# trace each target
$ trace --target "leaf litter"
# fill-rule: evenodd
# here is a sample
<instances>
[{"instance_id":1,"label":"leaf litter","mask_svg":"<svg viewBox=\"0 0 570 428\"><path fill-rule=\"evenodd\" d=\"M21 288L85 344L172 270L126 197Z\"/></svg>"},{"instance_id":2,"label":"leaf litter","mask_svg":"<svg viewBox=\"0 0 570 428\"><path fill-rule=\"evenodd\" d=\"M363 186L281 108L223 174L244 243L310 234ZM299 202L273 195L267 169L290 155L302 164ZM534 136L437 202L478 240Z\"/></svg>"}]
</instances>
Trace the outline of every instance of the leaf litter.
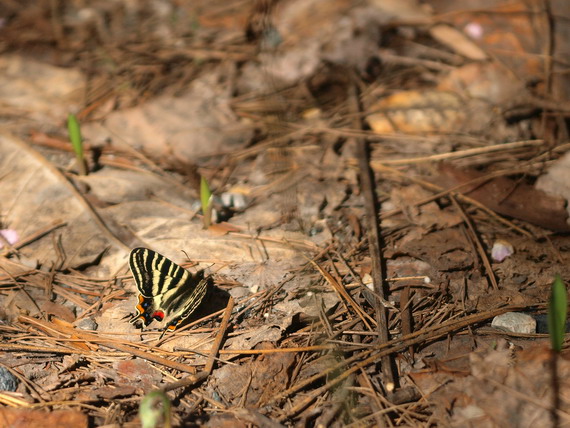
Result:
<instances>
[{"instance_id":1,"label":"leaf litter","mask_svg":"<svg viewBox=\"0 0 570 428\"><path fill-rule=\"evenodd\" d=\"M0 319L0 365L10 378L0 396L2 418L15 426L35 418L55 426L138 426L138 405L144 395L158 388L169 393L174 426L295 426L520 426L568 422L566 351L554 357L540 323L554 275L568 278L566 196L557 185L533 185L564 171L566 101L554 99L569 88L556 64L541 59L549 41L531 29L559 16L547 10L512 20L500 10L525 12L528 4L497 5L473 13L452 2L391 2L302 1L200 2L99 2L87 6L71 3L54 10L43 3L7 4L3 39L2 113L11 133L0 136ZM152 248L193 272L205 268L215 284L203 305L181 328L159 340L160 330L140 330L127 322L136 305L135 284L127 269L128 251L139 246ZM79 177L64 124L71 111L81 120L90 175ZM525 334L490 327L494 317L514 310L537 318L537 333ZM205 177L215 196L216 224L203 230L199 199L200 177ZM513 251L501 259L491 257L495 243L504 241Z\"/></svg>"}]
</instances>

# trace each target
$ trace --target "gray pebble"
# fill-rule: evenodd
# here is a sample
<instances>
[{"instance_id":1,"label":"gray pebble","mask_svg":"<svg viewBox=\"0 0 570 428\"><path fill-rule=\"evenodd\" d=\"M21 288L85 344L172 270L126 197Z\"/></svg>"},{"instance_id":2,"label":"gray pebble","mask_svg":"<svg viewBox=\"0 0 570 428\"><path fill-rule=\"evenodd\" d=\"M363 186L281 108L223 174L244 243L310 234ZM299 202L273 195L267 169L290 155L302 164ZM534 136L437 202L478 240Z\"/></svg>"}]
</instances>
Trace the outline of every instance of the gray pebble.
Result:
<instances>
[{"instance_id":1,"label":"gray pebble","mask_svg":"<svg viewBox=\"0 0 570 428\"><path fill-rule=\"evenodd\" d=\"M0 391L8 391L12 392L16 391L18 384L18 379L10 372L4 367L0 367Z\"/></svg>"},{"instance_id":2,"label":"gray pebble","mask_svg":"<svg viewBox=\"0 0 570 428\"><path fill-rule=\"evenodd\" d=\"M527 314L515 312L507 312L507 313L497 316L493 320L491 324L492 327L515 333L519 333L532 334L536 332L536 320L531 316Z\"/></svg>"}]
</instances>

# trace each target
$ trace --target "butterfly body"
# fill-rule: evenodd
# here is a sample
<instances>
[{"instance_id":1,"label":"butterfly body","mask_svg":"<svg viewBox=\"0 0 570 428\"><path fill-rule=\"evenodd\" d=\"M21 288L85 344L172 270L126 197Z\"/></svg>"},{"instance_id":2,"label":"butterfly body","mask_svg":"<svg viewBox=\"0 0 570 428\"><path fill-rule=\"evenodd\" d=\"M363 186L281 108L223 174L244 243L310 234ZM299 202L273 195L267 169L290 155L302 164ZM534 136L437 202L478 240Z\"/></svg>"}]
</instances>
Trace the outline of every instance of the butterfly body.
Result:
<instances>
[{"instance_id":1,"label":"butterfly body","mask_svg":"<svg viewBox=\"0 0 570 428\"><path fill-rule=\"evenodd\" d=\"M168 330L173 330L196 310L206 294L208 282L202 271L192 274L160 254L145 248L136 248L131 251L129 259L129 265L139 291L138 303L136 307L137 313L131 321L133 323L140 320L146 328L153 320L161 322L165 327L163 334Z\"/></svg>"}]
</instances>

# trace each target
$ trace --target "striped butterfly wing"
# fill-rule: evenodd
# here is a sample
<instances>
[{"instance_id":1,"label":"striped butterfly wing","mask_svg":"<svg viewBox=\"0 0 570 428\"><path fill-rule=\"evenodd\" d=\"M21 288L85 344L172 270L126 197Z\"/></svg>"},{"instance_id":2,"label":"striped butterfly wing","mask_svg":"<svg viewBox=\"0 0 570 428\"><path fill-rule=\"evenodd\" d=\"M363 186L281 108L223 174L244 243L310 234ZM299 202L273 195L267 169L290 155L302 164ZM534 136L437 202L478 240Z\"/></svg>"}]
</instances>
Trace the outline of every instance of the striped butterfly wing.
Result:
<instances>
[{"instance_id":1,"label":"striped butterfly wing","mask_svg":"<svg viewBox=\"0 0 570 428\"><path fill-rule=\"evenodd\" d=\"M158 253L145 248L136 248L131 251L129 259L130 268L140 293L137 311L131 322L141 321L146 327L154 320L162 322L166 325L163 335L168 330L173 330L183 321L194 312L203 299L207 291L208 280L204 278L202 271L194 275Z\"/></svg>"}]
</instances>

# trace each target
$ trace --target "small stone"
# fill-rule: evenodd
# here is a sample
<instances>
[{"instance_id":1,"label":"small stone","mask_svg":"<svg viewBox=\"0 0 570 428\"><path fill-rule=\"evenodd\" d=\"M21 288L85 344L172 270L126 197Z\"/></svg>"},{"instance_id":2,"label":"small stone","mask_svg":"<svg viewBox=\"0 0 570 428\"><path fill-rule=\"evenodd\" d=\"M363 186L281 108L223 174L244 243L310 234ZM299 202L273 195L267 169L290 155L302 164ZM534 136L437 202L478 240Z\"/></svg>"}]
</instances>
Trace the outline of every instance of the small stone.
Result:
<instances>
[{"instance_id":1,"label":"small stone","mask_svg":"<svg viewBox=\"0 0 570 428\"><path fill-rule=\"evenodd\" d=\"M244 210L247 206L249 202L245 195L241 194L235 194L233 198L233 205L236 210Z\"/></svg>"},{"instance_id":2,"label":"small stone","mask_svg":"<svg viewBox=\"0 0 570 428\"><path fill-rule=\"evenodd\" d=\"M491 252L492 259L498 262L502 262L503 261L514 253L514 247L508 242L500 239L494 242Z\"/></svg>"},{"instance_id":3,"label":"small stone","mask_svg":"<svg viewBox=\"0 0 570 428\"><path fill-rule=\"evenodd\" d=\"M13 245L18 242L19 238L18 232L16 230L10 229L4 229L0 230L0 235L11 245ZM4 242L0 239L0 249L4 247Z\"/></svg>"},{"instance_id":4,"label":"small stone","mask_svg":"<svg viewBox=\"0 0 570 428\"><path fill-rule=\"evenodd\" d=\"M534 334L536 331L536 320L531 316L527 314L515 312L507 312L507 313L497 316L492 320L491 326L498 329L515 333Z\"/></svg>"},{"instance_id":5,"label":"small stone","mask_svg":"<svg viewBox=\"0 0 570 428\"><path fill-rule=\"evenodd\" d=\"M98 326L96 322L91 318L85 318L76 323L77 327L83 330L88 330L93 331L97 330Z\"/></svg>"},{"instance_id":6,"label":"small stone","mask_svg":"<svg viewBox=\"0 0 570 428\"><path fill-rule=\"evenodd\" d=\"M226 192L222 194L220 198L219 197L219 202L225 207L233 208L240 211L246 208L248 203L246 197L240 193L236 193Z\"/></svg>"},{"instance_id":7,"label":"small stone","mask_svg":"<svg viewBox=\"0 0 570 428\"><path fill-rule=\"evenodd\" d=\"M233 205L233 194L228 192L225 192L221 194L220 200L222 205L226 207L232 207Z\"/></svg>"},{"instance_id":8,"label":"small stone","mask_svg":"<svg viewBox=\"0 0 570 428\"><path fill-rule=\"evenodd\" d=\"M12 392L16 391L18 384L18 379L10 372L4 367L0 367L0 391L8 391Z\"/></svg>"},{"instance_id":9,"label":"small stone","mask_svg":"<svg viewBox=\"0 0 570 428\"><path fill-rule=\"evenodd\" d=\"M363 276L362 281L366 287L373 291L374 291L373 281L371 275L367 273Z\"/></svg>"}]
</instances>

